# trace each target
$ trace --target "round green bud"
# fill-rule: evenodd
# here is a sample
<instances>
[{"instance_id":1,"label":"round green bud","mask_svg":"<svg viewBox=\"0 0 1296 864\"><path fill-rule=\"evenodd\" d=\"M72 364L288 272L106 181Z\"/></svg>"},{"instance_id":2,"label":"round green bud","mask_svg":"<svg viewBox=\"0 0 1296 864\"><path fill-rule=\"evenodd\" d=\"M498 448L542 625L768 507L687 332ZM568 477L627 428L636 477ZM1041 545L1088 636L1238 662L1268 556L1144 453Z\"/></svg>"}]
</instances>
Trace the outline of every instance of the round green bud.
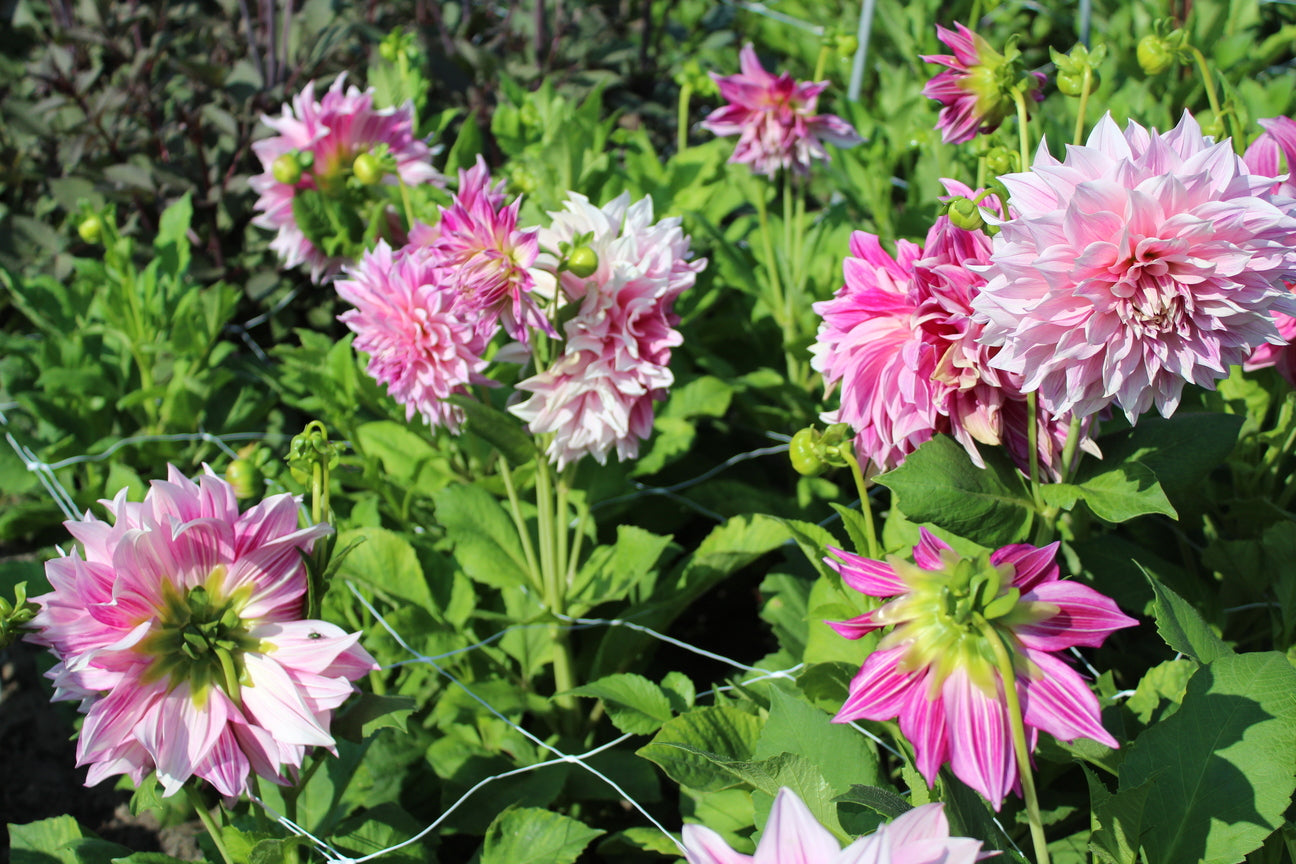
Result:
<instances>
[{"instance_id":1,"label":"round green bud","mask_svg":"<svg viewBox=\"0 0 1296 864\"><path fill-rule=\"evenodd\" d=\"M97 244L101 241L102 233L102 222L99 216L95 215L90 215L84 219L78 224L77 229L78 234L83 241L90 244Z\"/></svg>"},{"instance_id":2,"label":"round green bud","mask_svg":"<svg viewBox=\"0 0 1296 864\"><path fill-rule=\"evenodd\" d=\"M379 159L369 153L362 153L355 158L352 168L355 177L362 185L376 185L382 181L386 174Z\"/></svg>"},{"instance_id":3,"label":"round green bud","mask_svg":"<svg viewBox=\"0 0 1296 864\"><path fill-rule=\"evenodd\" d=\"M277 182L288 185L294 185L301 180L302 168L295 153L284 153L275 159L271 167L271 174Z\"/></svg>"},{"instance_id":4,"label":"round green bud","mask_svg":"<svg viewBox=\"0 0 1296 864\"><path fill-rule=\"evenodd\" d=\"M225 478L230 484L239 499L247 499L259 496L264 488L264 475L258 466L248 459L240 458L232 461L228 466L225 473Z\"/></svg>"},{"instance_id":5,"label":"round green bud","mask_svg":"<svg viewBox=\"0 0 1296 864\"><path fill-rule=\"evenodd\" d=\"M960 228L971 231L983 228L985 224L978 206L970 199L964 197L955 199L949 204L948 215L951 223Z\"/></svg>"},{"instance_id":6,"label":"round green bud","mask_svg":"<svg viewBox=\"0 0 1296 864\"><path fill-rule=\"evenodd\" d=\"M1170 69L1175 64L1175 53L1167 41L1159 35L1152 33L1144 36L1138 43L1136 51L1139 64L1146 75L1157 75Z\"/></svg>"},{"instance_id":7,"label":"round green bud","mask_svg":"<svg viewBox=\"0 0 1296 864\"><path fill-rule=\"evenodd\" d=\"M1077 97L1082 95L1084 87L1084 73L1058 71L1056 78L1058 90L1065 95ZM1091 90L1097 83L1097 76L1091 73Z\"/></svg>"},{"instance_id":8,"label":"round green bud","mask_svg":"<svg viewBox=\"0 0 1296 864\"><path fill-rule=\"evenodd\" d=\"M817 476L825 471L826 465L818 452L818 433L812 426L800 430L793 436L789 444L789 456L792 466L796 472L804 476Z\"/></svg>"},{"instance_id":9,"label":"round green bud","mask_svg":"<svg viewBox=\"0 0 1296 864\"><path fill-rule=\"evenodd\" d=\"M582 279L590 276L598 269L599 261L597 253L588 246L580 246L571 252L566 259L567 270Z\"/></svg>"},{"instance_id":10,"label":"round green bud","mask_svg":"<svg viewBox=\"0 0 1296 864\"><path fill-rule=\"evenodd\" d=\"M986 155L986 166L989 171L996 176L1012 172L1017 170L1017 163L1016 154L1004 147L994 147Z\"/></svg>"},{"instance_id":11,"label":"round green bud","mask_svg":"<svg viewBox=\"0 0 1296 864\"><path fill-rule=\"evenodd\" d=\"M835 47L838 54L843 57L849 57L855 54L859 47L859 40L857 36L853 34L844 34L838 36L835 41L836 43Z\"/></svg>"},{"instance_id":12,"label":"round green bud","mask_svg":"<svg viewBox=\"0 0 1296 864\"><path fill-rule=\"evenodd\" d=\"M395 41L389 38L382 41L379 45L379 53L382 58L389 62L395 62L399 55L399 48Z\"/></svg>"}]
</instances>

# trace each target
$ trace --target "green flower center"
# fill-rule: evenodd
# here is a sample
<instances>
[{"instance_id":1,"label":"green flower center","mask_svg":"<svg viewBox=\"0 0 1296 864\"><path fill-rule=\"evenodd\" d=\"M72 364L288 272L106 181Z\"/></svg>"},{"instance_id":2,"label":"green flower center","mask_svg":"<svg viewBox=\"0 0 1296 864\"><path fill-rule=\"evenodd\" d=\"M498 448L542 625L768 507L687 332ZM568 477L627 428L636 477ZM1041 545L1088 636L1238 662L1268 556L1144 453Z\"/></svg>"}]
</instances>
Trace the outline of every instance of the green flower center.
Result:
<instances>
[{"instance_id":1,"label":"green flower center","mask_svg":"<svg viewBox=\"0 0 1296 864\"><path fill-rule=\"evenodd\" d=\"M196 706L204 707L213 683L237 702L244 669L243 654L260 646L260 640L251 637L240 613L250 597L250 589L245 589L226 594L223 589L225 568L217 566L205 583L182 592L169 583L164 583L162 603L154 631L141 642L139 649L155 657L144 676L146 683L167 678L171 689L187 680Z\"/></svg>"},{"instance_id":2,"label":"green flower center","mask_svg":"<svg viewBox=\"0 0 1296 864\"><path fill-rule=\"evenodd\" d=\"M1014 655L1014 662L1024 672L1030 667L1018 648L1012 628L1048 618L1059 611L1053 604L1021 600L1021 590L1011 584L1016 571L1011 564L992 565L987 553L968 560L951 550L942 550L940 570L925 570L909 562L893 557L887 560L910 591L878 610L874 617L879 623L896 625L878 647L885 649L906 646L897 668L906 673L931 668L933 696L953 671L962 669L979 688L991 695L997 694L996 660L987 630L992 627Z\"/></svg>"}]
</instances>

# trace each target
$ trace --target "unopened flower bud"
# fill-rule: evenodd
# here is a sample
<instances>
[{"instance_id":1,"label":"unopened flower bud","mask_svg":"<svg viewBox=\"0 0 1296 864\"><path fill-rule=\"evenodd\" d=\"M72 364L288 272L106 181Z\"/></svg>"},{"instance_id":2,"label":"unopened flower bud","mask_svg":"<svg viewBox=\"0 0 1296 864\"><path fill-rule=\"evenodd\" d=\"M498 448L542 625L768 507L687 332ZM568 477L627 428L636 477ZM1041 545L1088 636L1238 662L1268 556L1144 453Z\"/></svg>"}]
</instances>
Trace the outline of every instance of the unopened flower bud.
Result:
<instances>
[{"instance_id":1,"label":"unopened flower bud","mask_svg":"<svg viewBox=\"0 0 1296 864\"><path fill-rule=\"evenodd\" d=\"M355 178L363 185L375 185L381 182L386 175L382 162L372 154L366 152L357 156L353 162L352 169Z\"/></svg>"},{"instance_id":2,"label":"unopened flower bud","mask_svg":"<svg viewBox=\"0 0 1296 864\"><path fill-rule=\"evenodd\" d=\"M302 168L296 153L283 153L273 161L271 168L272 175L277 182L288 185L294 185L301 180Z\"/></svg>"},{"instance_id":3,"label":"unopened flower bud","mask_svg":"<svg viewBox=\"0 0 1296 864\"><path fill-rule=\"evenodd\" d=\"M1015 153L1005 147L994 147L985 156L987 169L993 174L997 176L1017 171L1017 158Z\"/></svg>"},{"instance_id":4,"label":"unopened flower bud","mask_svg":"<svg viewBox=\"0 0 1296 864\"><path fill-rule=\"evenodd\" d=\"M90 215L80 221L77 227L78 234L83 241L90 244L97 244L101 241L102 233L102 221L98 215Z\"/></svg>"},{"instance_id":5,"label":"unopened flower bud","mask_svg":"<svg viewBox=\"0 0 1296 864\"><path fill-rule=\"evenodd\" d=\"M566 259L566 269L578 277L583 278L589 277L597 270L599 263L598 254L588 246L583 245L573 250Z\"/></svg>"},{"instance_id":6,"label":"unopened flower bud","mask_svg":"<svg viewBox=\"0 0 1296 864\"><path fill-rule=\"evenodd\" d=\"M225 473L225 479L229 482L239 500L259 497L264 490L264 475L259 467L249 459L241 458L232 461L228 466Z\"/></svg>"},{"instance_id":7,"label":"unopened flower bud","mask_svg":"<svg viewBox=\"0 0 1296 864\"><path fill-rule=\"evenodd\" d=\"M819 432L812 427L806 427L795 433L789 444L789 456L792 466L796 472L804 476L817 476L823 473L827 466L819 453Z\"/></svg>"},{"instance_id":8,"label":"unopened flower bud","mask_svg":"<svg viewBox=\"0 0 1296 864\"><path fill-rule=\"evenodd\" d=\"M838 54L843 57L853 56L859 48L859 38L854 34L843 34L838 36L835 41L835 48Z\"/></svg>"},{"instance_id":9,"label":"unopened flower bud","mask_svg":"<svg viewBox=\"0 0 1296 864\"><path fill-rule=\"evenodd\" d=\"M1175 64L1175 50L1168 40L1156 33L1151 33L1144 36L1138 43L1136 51L1139 64L1145 74L1156 75L1166 71Z\"/></svg>"},{"instance_id":10,"label":"unopened flower bud","mask_svg":"<svg viewBox=\"0 0 1296 864\"><path fill-rule=\"evenodd\" d=\"M957 227L970 231L984 229L985 223L980 210L976 203L965 197L954 198L949 204L948 215L951 223Z\"/></svg>"}]
</instances>

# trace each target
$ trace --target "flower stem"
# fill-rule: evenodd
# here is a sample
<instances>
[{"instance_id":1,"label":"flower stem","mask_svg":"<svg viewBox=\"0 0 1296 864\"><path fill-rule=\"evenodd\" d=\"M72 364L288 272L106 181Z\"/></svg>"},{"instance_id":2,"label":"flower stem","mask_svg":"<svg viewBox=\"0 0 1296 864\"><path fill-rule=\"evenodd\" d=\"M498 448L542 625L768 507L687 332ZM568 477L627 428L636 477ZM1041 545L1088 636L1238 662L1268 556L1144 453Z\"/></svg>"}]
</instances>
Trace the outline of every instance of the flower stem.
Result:
<instances>
[{"instance_id":1,"label":"flower stem","mask_svg":"<svg viewBox=\"0 0 1296 864\"><path fill-rule=\"evenodd\" d=\"M816 64L811 81L816 82L822 81L826 66L826 62L830 52L830 48L828 44L822 44L816 60Z\"/></svg>"},{"instance_id":2,"label":"flower stem","mask_svg":"<svg viewBox=\"0 0 1296 864\"><path fill-rule=\"evenodd\" d=\"M1092 70L1087 64L1083 72L1081 93L1076 124L1072 143L1079 145L1082 141L1088 101L1090 96L1093 82Z\"/></svg>"},{"instance_id":3,"label":"flower stem","mask_svg":"<svg viewBox=\"0 0 1296 864\"><path fill-rule=\"evenodd\" d=\"M415 221L414 212L408 187L404 180L397 175L404 213L406 220L406 230L407 234L414 227Z\"/></svg>"},{"instance_id":4,"label":"flower stem","mask_svg":"<svg viewBox=\"0 0 1296 864\"><path fill-rule=\"evenodd\" d=\"M687 148L689 107L691 97L693 90L691 84L686 83L681 86L678 103L677 124L677 154L681 153Z\"/></svg>"},{"instance_id":5,"label":"flower stem","mask_svg":"<svg viewBox=\"0 0 1296 864\"><path fill-rule=\"evenodd\" d=\"M1036 858L1036 864L1049 864L1050 859L1036 792L1030 759L1030 751L1027 743L1023 717L1012 659L998 631L988 622L983 621L980 627L994 654L1003 686L1010 727Z\"/></svg>"},{"instance_id":6,"label":"flower stem","mask_svg":"<svg viewBox=\"0 0 1296 864\"><path fill-rule=\"evenodd\" d=\"M565 576L560 559L560 549L565 549L566 543L558 541L557 531L566 531L566 525L555 521L555 492L547 459L538 458L535 484L540 548L540 565L545 604L552 615L559 616L565 614ZM576 686L574 664L568 639L569 631L555 621L550 629L554 650L553 660L555 692L554 701L560 712L560 724L568 734L575 734L576 706L574 697L567 692ZM559 492L559 509L565 510L565 496Z\"/></svg>"},{"instance_id":7,"label":"flower stem","mask_svg":"<svg viewBox=\"0 0 1296 864\"><path fill-rule=\"evenodd\" d=\"M1061 460L1061 476L1063 482L1070 482L1074 474L1074 470L1078 463L1076 456L1081 435L1081 419L1078 415L1072 414L1067 436L1064 445Z\"/></svg>"},{"instance_id":8,"label":"flower stem","mask_svg":"<svg viewBox=\"0 0 1296 864\"><path fill-rule=\"evenodd\" d=\"M527 564L535 585L539 589L543 589L543 583L540 574L540 570L528 529L520 509L520 503L515 486L513 482L511 469L501 453L499 457L500 474L510 503L510 512L520 539ZM542 459L544 455L540 454L536 459Z\"/></svg>"},{"instance_id":9,"label":"flower stem","mask_svg":"<svg viewBox=\"0 0 1296 864\"><path fill-rule=\"evenodd\" d=\"M843 447L841 454L846 461L850 468L860 497L861 511L864 521L866 539L868 546L866 557L877 560L881 560L883 552L877 538L871 506L871 501L863 474L858 461L848 447Z\"/></svg>"},{"instance_id":10,"label":"flower stem","mask_svg":"<svg viewBox=\"0 0 1296 864\"><path fill-rule=\"evenodd\" d=\"M1032 493L1037 509L1043 504L1038 489L1040 476L1038 446L1038 391L1030 391L1027 396L1028 429L1027 429L1029 453L1029 477L1032 488Z\"/></svg>"},{"instance_id":11,"label":"flower stem","mask_svg":"<svg viewBox=\"0 0 1296 864\"><path fill-rule=\"evenodd\" d=\"M793 381L793 368L796 364L796 360L791 350L792 332L791 323L785 315L786 300L777 262L774 253L772 236L767 208L762 190L758 190L753 199L757 211L767 275L772 296L766 299L775 320L782 332L788 379Z\"/></svg>"},{"instance_id":12,"label":"flower stem","mask_svg":"<svg viewBox=\"0 0 1296 864\"><path fill-rule=\"evenodd\" d=\"M1022 171L1028 171L1031 163L1030 157L1029 130L1028 126L1029 116L1024 93L1020 87L1014 89L1014 100L1017 110L1019 134L1020 167Z\"/></svg>"},{"instance_id":13,"label":"flower stem","mask_svg":"<svg viewBox=\"0 0 1296 864\"><path fill-rule=\"evenodd\" d=\"M183 787L190 802L212 839L214 845L225 864L234 864L223 842L223 836L220 828L215 822L197 790L194 786L187 784Z\"/></svg>"},{"instance_id":14,"label":"flower stem","mask_svg":"<svg viewBox=\"0 0 1296 864\"><path fill-rule=\"evenodd\" d=\"M1195 61L1204 83L1209 104L1215 118L1220 118L1221 111L1213 76L1202 52L1197 47L1192 47L1191 50Z\"/></svg>"}]
</instances>

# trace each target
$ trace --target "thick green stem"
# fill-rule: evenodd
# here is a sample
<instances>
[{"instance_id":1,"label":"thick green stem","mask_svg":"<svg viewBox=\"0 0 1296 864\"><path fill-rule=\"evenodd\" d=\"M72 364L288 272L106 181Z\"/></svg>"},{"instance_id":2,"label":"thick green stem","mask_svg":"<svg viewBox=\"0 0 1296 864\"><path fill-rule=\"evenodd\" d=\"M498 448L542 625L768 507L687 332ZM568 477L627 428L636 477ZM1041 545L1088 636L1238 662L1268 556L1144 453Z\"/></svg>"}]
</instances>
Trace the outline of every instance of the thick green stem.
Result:
<instances>
[{"instance_id":1,"label":"thick green stem","mask_svg":"<svg viewBox=\"0 0 1296 864\"><path fill-rule=\"evenodd\" d=\"M776 323L781 329L788 380L795 380L797 361L792 350L793 334L792 323L787 314L787 300L774 251L772 236L766 204L762 193L759 189L753 199L756 206L770 292L770 296L766 299Z\"/></svg>"},{"instance_id":2,"label":"thick green stem","mask_svg":"<svg viewBox=\"0 0 1296 864\"><path fill-rule=\"evenodd\" d=\"M1077 457L1079 441L1082 436L1081 431L1082 420L1079 416L1073 414L1070 423L1066 440L1063 448L1061 462L1061 476L1063 482L1070 482L1074 474L1074 470L1078 464Z\"/></svg>"},{"instance_id":3,"label":"thick green stem","mask_svg":"<svg viewBox=\"0 0 1296 864\"><path fill-rule=\"evenodd\" d=\"M1209 104L1215 118L1221 118L1221 111L1214 80L1206 59L1199 49L1192 46L1191 50L1195 61L1202 78Z\"/></svg>"},{"instance_id":4,"label":"thick green stem","mask_svg":"<svg viewBox=\"0 0 1296 864\"><path fill-rule=\"evenodd\" d=\"M397 177L406 221L406 232L410 231L414 227L415 221L414 211L408 187L398 173Z\"/></svg>"},{"instance_id":5,"label":"thick green stem","mask_svg":"<svg viewBox=\"0 0 1296 864\"><path fill-rule=\"evenodd\" d=\"M1038 489L1040 477L1038 446L1038 391L1031 391L1027 396L1028 426L1027 430L1029 453L1029 478L1032 488L1032 493L1037 510L1041 507L1042 503Z\"/></svg>"},{"instance_id":6,"label":"thick green stem","mask_svg":"<svg viewBox=\"0 0 1296 864\"><path fill-rule=\"evenodd\" d=\"M982 632L993 651L1002 682L1016 759L1036 856L1036 864L1049 864L1050 860L1030 760L1030 752L1026 737L1023 717L1012 659L1000 635L990 623L982 621L981 626Z\"/></svg>"},{"instance_id":7,"label":"thick green stem","mask_svg":"<svg viewBox=\"0 0 1296 864\"><path fill-rule=\"evenodd\" d=\"M1014 91L1014 100L1017 110L1019 137L1020 169L1025 172L1031 164L1030 152L1029 117L1025 94L1019 86Z\"/></svg>"},{"instance_id":8,"label":"thick green stem","mask_svg":"<svg viewBox=\"0 0 1296 864\"><path fill-rule=\"evenodd\" d=\"M526 561L535 587L539 590L543 590L543 583L540 569L530 534L520 508L520 501L512 477L511 469L501 454L498 462L501 476L510 504L510 512L521 543ZM542 459L544 455L540 454L536 459Z\"/></svg>"},{"instance_id":9,"label":"thick green stem","mask_svg":"<svg viewBox=\"0 0 1296 864\"><path fill-rule=\"evenodd\" d=\"M677 113L677 154L682 152L687 148L688 130L689 106L693 89L690 84L686 83L680 89Z\"/></svg>"},{"instance_id":10,"label":"thick green stem","mask_svg":"<svg viewBox=\"0 0 1296 864\"><path fill-rule=\"evenodd\" d=\"M212 817L196 788L186 783L184 787L186 795L209 834L218 852L225 864L233 864L233 860L225 847L221 830Z\"/></svg>"},{"instance_id":11,"label":"thick green stem","mask_svg":"<svg viewBox=\"0 0 1296 864\"><path fill-rule=\"evenodd\" d=\"M825 72L827 60L831 49L827 44L822 45L817 57L816 64L811 81L816 82L822 81Z\"/></svg>"},{"instance_id":12,"label":"thick green stem","mask_svg":"<svg viewBox=\"0 0 1296 864\"><path fill-rule=\"evenodd\" d=\"M858 461L850 451L844 447L841 454L849 466L860 497L861 511L864 520L866 540L868 545L866 557L877 560L881 560L883 551L878 541L871 506L871 501L868 491L867 484Z\"/></svg>"},{"instance_id":13,"label":"thick green stem","mask_svg":"<svg viewBox=\"0 0 1296 864\"><path fill-rule=\"evenodd\" d=\"M1092 69L1086 66L1083 72L1081 93L1076 124L1072 142L1078 145L1082 142L1088 102L1091 92L1093 81Z\"/></svg>"},{"instance_id":14,"label":"thick green stem","mask_svg":"<svg viewBox=\"0 0 1296 864\"><path fill-rule=\"evenodd\" d=\"M540 563L545 605L553 615L560 616L566 613L565 574L558 550L567 544L558 541L557 532L566 530L566 526L555 523L555 494L548 462L541 457L538 461L535 482L540 546ZM577 686L568 630L557 621L550 627L554 650L555 703L560 710L564 731L575 734L576 705L574 696L566 692Z\"/></svg>"}]
</instances>

